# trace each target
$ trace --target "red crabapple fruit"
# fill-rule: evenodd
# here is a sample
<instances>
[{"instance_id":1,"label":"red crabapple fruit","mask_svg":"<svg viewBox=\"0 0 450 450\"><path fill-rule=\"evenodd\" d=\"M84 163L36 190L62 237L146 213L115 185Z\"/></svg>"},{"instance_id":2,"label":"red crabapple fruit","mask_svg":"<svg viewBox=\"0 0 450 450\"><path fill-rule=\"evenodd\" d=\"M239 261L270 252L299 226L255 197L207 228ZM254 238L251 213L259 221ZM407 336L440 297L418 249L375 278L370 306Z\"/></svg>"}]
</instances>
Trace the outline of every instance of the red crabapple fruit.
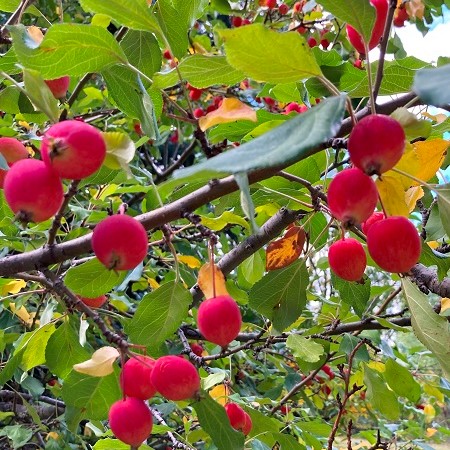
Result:
<instances>
[{"instance_id":1,"label":"red crabapple fruit","mask_svg":"<svg viewBox=\"0 0 450 450\"><path fill-rule=\"evenodd\" d=\"M250 433L252 426L252 421L250 417L238 404L234 403L228 403L224 406L231 425L235 430L242 431L246 435Z\"/></svg>"},{"instance_id":2,"label":"red crabapple fruit","mask_svg":"<svg viewBox=\"0 0 450 450\"><path fill-rule=\"evenodd\" d=\"M4 185L4 190L6 201L19 220L23 222L42 222L52 217L59 209L63 201L64 192L61 181L57 174L49 168L41 161L33 159L24 159L14 163L5 178Z\"/></svg>"},{"instance_id":3,"label":"red crabapple fruit","mask_svg":"<svg viewBox=\"0 0 450 450\"><path fill-rule=\"evenodd\" d=\"M198 309L197 323L200 331L207 340L223 347L225 347L236 338L240 330L242 324L242 320L240 310L234 299L227 295L222 295L203 301Z\"/></svg>"},{"instance_id":4,"label":"red crabapple fruit","mask_svg":"<svg viewBox=\"0 0 450 450\"><path fill-rule=\"evenodd\" d=\"M284 3L279 6L279 13L282 15L286 15L289 11L289 6L286 4Z\"/></svg>"},{"instance_id":5,"label":"red crabapple fruit","mask_svg":"<svg viewBox=\"0 0 450 450\"><path fill-rule=\"evenodd\" d=\"M203 346L197 343L191 343L190 346L192 352L196 355L200 357L203 355L204 348L203 347Z\"/></svg>"},{"instance_id":6,"label":"red crabapple fruit","mask_svg":"<svg viewBox=\"0 0 450 450\"><path fill-rule=\"evenodd\" d=\"M151 357L140 355L136 355L128 360L123 366L120 377L122 390L126 396L138 398L142 400L147 400L155 395L156 391L151 381L151 373L155 364L155 360Z\"/></svg>"},{"instance_id":7,"label":"red crabapple fruit","mask_svg":"<svg viewBox=\"0 0 450 450\"><path fill-rule=\"evenodd\" d=\"M405 25L405 21L409 20L409 16L407 11L405 7L396 9L395 18L394 16L393 25L396 27L402 27Z\"/></svg>"},{"instance_id":8,"label":"red crabapple fruit","mask_svg":"<svg viewBox=\"0 0 450 450\"><path fill-rule=\"evenodd\" d=\"M351 238L346 238L335 242L329 247L328 258L331 270L339 277L347 281L360 281L365 271L367 261L364 249L361 243L355 239Z\"/></svg>"},{"instance_id":9,"label":"red crabapple fruit","mask_svg":"<svg viewBox=\"0 0 450 450\"><path fill-rule=\"evenodd\" d=\"M56 171L61 178L77 180L85 178L93 174L101 167L106 155L106 144L99 130L89 124L75 120L67 120L53 125L45 132L41 150L42 158L45 163Z\"/></svg>"},{"instance_id":10,"label":"red crabapple fruit","mask_svg":"<svg viewBox=\"0 0 450 450\"><path fill-rule=\"evenodd\" d=\"M30 156L25 146L18 140L14 138L8 137L0 137L0 154L2 155L9 167L14 163L22 159L26 159ZM8 170L0 169L0 188L3 188L5 178Z\"/></svg>"},{"instance_id":11,"label":"red crabapple fruit","mask_svg":"<svg viewBox=\"0 0 450 450\"><path fill-rule=\"evenodd\" d=\"M53 95L56 99L61 99L66 97L67 92L70 82L70 77L68 76L64 76L59 78L50 80L45 80L46 85L48 86Z\"/></svg>"},{"instance_id":12,"label":"red crabapple fruit","mask_svg":"<svg viewBox=\"0 0 450 450\"><path fill-rule=\"evenodd\" d=\"M107 300L107 296L105 295L101 295L101 296L93 298L85 297L78 296L79 299L85 304L91 308L99 308L105 304Z\"/></svg>"},{"instance_id":13,"label":"red crabapple fruit","mask_svg":"<svg viewBox=\"0 0 450 450\"><path fill-rule=\"evenodd\" d=\"M399 122L392 118L385 115L374 114L365 117L357 123L350 134L348 142L348 150L352 164L369 175L379 175L393 168L401 158L403 154L405 146L405 134L403 129Z\"/></svg>"},{"instance_id":14,"label":"red crabapple fruit","mask_svg":"<svg viewBox=\"0 0 450 450\"><path fill-rule=\"evenodd\" d=\"M242 429L242 432L245 434L243 435L247 435L251 432L252 426L252 420L250 416L247 412L244 412L245 420L244 425Z\"/></svg>"},{"instance_id":15,"label":"red crabapple fruit","mask_svg":"<svg viewBox=\"0 0 450 450\"><path fill-rule=\"evenodd\" d=\"M421 241L418 233L414 225L406 218L402 216L392 216L372 224L367 234L367 243L369 254L378 266L387 272L398 273L408 272L418 261L421 253Z\"/></svg>"},{"instance_id":16,"label":"red crabapple fruit","mask_svg":"<svg viewBox=\"0 0 450 450\"><path fill-rule=\"evenodd\" d=\"M376 211L365 221L361 224L361 226L363 233L367 236L369 230L373 223L375 223L381 220L385 219L385 213Z\"/></svg>"},{"instance_id":17,"label":"red crabapple fruit","mask_svg":"<svg viewBox=\"0 0 450 450\"><path fill-rule=\"evenodd\" d=\"M343 222L344 226L362 223L372 215L378 200L378 192L374 180L357 168L350 168L340 172L334 177L329 186L328 191L328 205L334 217Z\"/></svg>"},{"instance_id":18,"label":"red crabapple fruit","mask_svg":"<svg viewBox=\"0 0 450 450\"><path fill-rule=\"evenodd\" d=\"M374 26L372 30L371 37L368 46L369 50L373 49L378 45L381 38L383 34L387 16L388 10L388 0L370 0L370 3L375 7L376 11L376 18ZM351 25L347 25L347 34L350 42L357 51L362 54L365 54L365 50L363 41L361 36Z\"/></svg>"},{"instance_id":19,"label":"red crabapple fruit","mask_svg":"<svg viewBox=\"0 0 450 450\"><path fill-rule=\"evenodd\" d=\"M172 355L164 356L156 360L151 373L151 381L155 389L164 397L169 400L175 401L186 400L195 396L200 388L200 379L197 370L193 364L182 357Z\"/></svg>"},{"instance_id":20,"label":"red crabapple fruit","mask_svg":"<svg viewBox=\"0 0 450 450\"><path fill-rule=\"evenodd\" d=\"M92 237L92 247L95 254L102 264L109 269L120 270L129 270L133 269L144 260L147 253L148 245L148 240L147 233L143 225L132 217L120 214L107 217L99 223L98 223L94 230Z\"/></svg>"},{"instance_id":21,"label":"red crabapple fruit","mask_svg":"<svg viewBox=\"0 0 450 450\"><path fill-rule=\"evenodd\" d=\"M152 415L146 403L142 400L131 397L117 401L110 407L109 414L109 425L114 435L124 443L134 447L138 447L150 436L153 426Z\"/></svg>"}]
</instances>

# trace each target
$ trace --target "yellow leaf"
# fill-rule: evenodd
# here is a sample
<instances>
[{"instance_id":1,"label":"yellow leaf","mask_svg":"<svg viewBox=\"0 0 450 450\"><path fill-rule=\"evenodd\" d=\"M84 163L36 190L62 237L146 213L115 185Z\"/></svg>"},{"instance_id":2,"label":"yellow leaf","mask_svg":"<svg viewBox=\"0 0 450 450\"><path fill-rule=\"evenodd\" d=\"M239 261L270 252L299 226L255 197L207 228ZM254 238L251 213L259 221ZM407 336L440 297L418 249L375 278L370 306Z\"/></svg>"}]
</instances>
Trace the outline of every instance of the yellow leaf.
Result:
<instances>
[{"instance_id":1,"label":"yellow leaf","mask_svg":"<svg viewBox=\"0 0 450 450\"><path fill-rule=\"evenodd\" d=\"M430 180L436 173L442 164L449 145L448 141L441 139L432 139L434 140L420 141L414 144L414 149L418 156L420 162L418 171L414 175L421 180L426 181ZM419 184L414 182L411 184Z\"/></svg>"},{"instance_id":2,"label":"yellow leaf","mask_svg":"<svg viewBox=\"0 0 450 450\"><path fill-rule=\"evenodd\" d=\"M227 403L227 398L229 394L229 390L227 386L223 384L219 384L213 388L209 391L210 396L220 404L223 406Z\"/></svg>"},{"instance_id":3,"label":"yellow leaf","mask_svg":"<svg viewBox=\"0 0 450 450\"><path fill-rule=\"evenodd\" d=\"M405 200L405 195L403 187L398 178L383 175L381 179L380 177L376 182L379 194L385 210L389 216L393 215L398 216L398 215L408 217L409 213Z\"/></svg>"},{"instance_id":4,"label":"yellow leaf","mask_svg":"<svg viewBox=\"0 0 450 450\"><path fill-rule=\"evenodd\" d=\"M436 413L435 409L431 404L427 404L424 408L425 420L426 423L431 422L434 417L435 417Z\"/></svg>"},{"instance_id":5,"label":"yellow leaf","mask_svg":"<svg viewBox=\"0 0 450 450\"><path fill-rule=\"evenodd\" d=\"M410 188L405 192L405 201L408 208L409 213L411 213L414 209L418 200L422 198L424 196L424 192L421 186L414 186Z\"/></svg>"},{"instance_id":6,"label":"yellow leaf","mask_svg":"<svg viewBox=\"0 0 450 450\"><path fill-rule=\"evenodd\" d=\"M129 172L128 164L133 158L136 150L134 142L131 140L127 134L120 132L102 132L102 135L105 141L107 151L104 163L107 167L114 170L118 169L122 169Z\"/></svg>"},{"instance_id":7,"label":"yellow leaf","mask_svg":"<svg viewBox=\"0 0 450 450\"><path fill-rule=\"evenodd\" d=\"M150 287L155 290L156 289L160 287L160 284L155 280L157 279L152 278L148 278L147 281Z\"/></svg>"},{"instance_id":8,"label":"yellow leaf","mask_svg":"<svg viewBox=\"0 0 450 450\"><path fill-rule=\"evenodd\" d=\"M92 376L101 377L106 376L113 373L113 363L120 355L117 349L109 346L105 346L95 351L90 359L81 363L73 365L74 371Z\"/></svg>"},{"instance_id":9,"label":"yellow leaf","mask_svg":"<svg viewBox=\"0 0 450 450\"><path fill-rule=\"evenodd\" d=\"M9 307L12 313L14 314L27 325L32 325L34 317L35 317L35 312L33 312L29 313L25 307L26 306L22 306L18 309L16 309L15 304L16 303L11 303L10 302Z\"/></svg>"},{"instance_id":10,"label":"yellow leaf","mask_svg":"<svg viewBox=\"0 0 450 450\"><path fill-rule=\"evenodd\" d=\"M441 244L437 241L429 241L431 242L427 242L428 246L433 249L434 249L438 248Z\"/></svg>"},{"instance_id":11,"label":"yellow leaf","mask_svg":"<svg viewBox=\"0 0 450 450\"><path fill-rule=\"evenodd\" d=\"M447 117L446 115L441 113L442 114L433 115L427 112L423 112L422 115L422 116L426 117L439 124L443 122L447 119Z\"/></svg>"},{"instance_id":12,"label":"yellow leaf","mask_svg":"<svg viewBox=\"0 0 450 450\"><path fill-rule=\"evenodd\" d=\"M301 227L293 226L287 231L283 237L271 242L266 249L266 271L280 269L286 267L298 259L303 249L306 237L305 231Z\"/></svg>"},{"instance_id":13,"label":"yellow leaf","mask_svg":"<svg viewBox=\"0 0 450 450\"><path fill-rule=\"evenodd\" d=\"M431 396L433 396L438 400L441 402L445 401L444 400L444 395L440 389L439 388L439 387L428 384L424 384L423 387L425 393Z\"/></svg>"},{"instance_id":14,"label":"yellow leaf","mask_svg":"<svg viewBox=\"0 0 450 450\"><path fill-rule=\"evenodd\" d=\"M199 259L195 258L194 256L186 255L177 255L177 259L181 262L186 265L190 268L197 268L201 267L201 263Z\"/></svg>"},{"instance_id":15,"label":"yellow leaf","mask_svg":"<svg viewBox=\"0 0 450 450\"><path fill-rule=\"evenodd\" d=\"M47 434L46 439L48 441L50 439L58 440L59 438L59 434L55 432L52 431Z\"/></svg>"},{"instance_id":16,"label":"yellow leaf","mask_svg":"<svg viewBox=\"0 0 450 450\"><path fill-rule=\"evenodd\" d=\"M427 428L426 432L426 436L428 437L432 437L438 430L434 428Z\"/></svg>"},{"instance_id":17,"label":"yellow leaf","mask_svg":"<svg viewBox=\"0 0 450 450\"><path fill-rule=\"evenodd\" d=\"M1 292L2 296L6 296L8 293L11 294L16 294L20 292L26 285L26 282L23 280L12 280L1 287Z\"/></svg>"},{"instance_id":18,"label":"yellow leaf","mask_svg":"<svg viewBox=\"0 0 450 450\"><path fill-rule=\"evenodd\" d=\"M206 263L200 268L198 276L198 285L202 291L206 299L212 298L216 296L223 295L229 295L227 289L226 290L225 278L222 272L213 263L212 267L210 263Z\"/></svg>"},{"instance_id":19,"label":"yellow leaf","mask_svg":"<svg viewBox=\"0 0 450 450\"><path fill-rule=\"evenodd\" d=\"M255 122L257 121L256 111L236 98L224 98L221 105L218 109L207 114L199 119L199 125L202 131L204 131L213 126L219 124L233 122L240 120L249 120Z\"/></svg>"},{"instance_id":20,"label":"yellow leaf","mask_svg":"<svg viewBox=\"0 0 450 450\"><path fill-rule=\"evenodd\" d=\"M368 365L369 367L379 372L385 372L385 364L381 362L377 361L372 361L368 363Z\"/></svg>"},{"instance_id":21,"label":"yellow leaf","mask_svg":"<svg viewBox=\"0 0 450 450\"><path fill-rule=\"evenodd\" d=\"M409 0L409 1L405 3L408 14L411 17L416 17L421 20L423 20L425 7L422 1L423 0Z\"/></svg>"},{"instance_id":22,"label":"yellow leaf","mask_svg":"<svg viewBox=\"0 0 450 450\"><path fill-rule=\"evenodd\" d=\"M441 301L441 312L446 311L444 310L450 309L450 298L442 298Z\"/></svg>"},{"instance_id":23,"label":"yellow leaf","mask_svg":"<svg viewBox=\"0 0 450 450\"><path fill-rule=\"evenodd\" d=\"M405 147L405 151L401 159L397 164L395 168L412 175L416 177L420 167L420 162L419 157L414 146L408 143L407 143ZM383 175L383 179L386 176L398 179L402 185L404 190L408 189L408 188L414 184L412 179L399 174L392 170L387 172Z\"/></svg>"}]
</instances>

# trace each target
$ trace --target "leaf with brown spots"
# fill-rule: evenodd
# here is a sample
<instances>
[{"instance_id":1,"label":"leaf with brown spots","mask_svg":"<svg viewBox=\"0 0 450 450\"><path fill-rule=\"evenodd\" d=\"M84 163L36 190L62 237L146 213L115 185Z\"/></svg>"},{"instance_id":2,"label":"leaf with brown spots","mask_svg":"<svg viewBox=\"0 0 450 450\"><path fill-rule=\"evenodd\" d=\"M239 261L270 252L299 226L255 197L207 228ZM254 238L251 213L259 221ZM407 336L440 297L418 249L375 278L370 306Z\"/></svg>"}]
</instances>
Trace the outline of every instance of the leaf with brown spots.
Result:
<instances>
[{"instance_id":1,"label":"leaf with brown spots","mask_svg":"<svg viewBox=\"0 0 450 450\"><path fill-rule=\"evenodd\" d=\"M270 243L266 250L266 270L269 271L283 268L288 266L296 260L297 260L301 253L305 242L306 236L304 229L298 226L292 226L283 237Z\"/></svg>"}]
</instances>

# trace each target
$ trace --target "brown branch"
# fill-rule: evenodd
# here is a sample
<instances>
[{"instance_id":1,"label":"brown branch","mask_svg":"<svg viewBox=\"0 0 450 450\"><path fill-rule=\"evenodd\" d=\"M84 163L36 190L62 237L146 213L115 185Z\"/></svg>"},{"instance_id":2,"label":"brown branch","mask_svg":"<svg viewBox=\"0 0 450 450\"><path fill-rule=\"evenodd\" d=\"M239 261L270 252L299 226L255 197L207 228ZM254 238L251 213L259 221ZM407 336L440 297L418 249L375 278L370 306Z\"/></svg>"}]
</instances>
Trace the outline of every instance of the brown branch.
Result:
<instances>
[{"instance_id":1,"label":"brown branch","mask_svg":"<svg viewBox=\"0 0 450 450\"><path fill-rule=\"evenodd\" d=\"M410 271L412 275L411 279L421 290L427 294L430 292L434 293L442 297L450 297L450 278L445 278L441 281L440 281L436 270L425 266L421 264L416 264Z\"/></svg>"},{"instance_id":2,"label":"brown branch","mask_svg":"<svg viewBox=\"0 0 450 450\"><path fill-rule=\"evenodd\" d=\"M47 396L40 396L36 398L33 395L21 392L22 393L16 393L16 392L4 389L5 390L0 390L0 401L14 401L22 397L26 400L37 401L51 405L58 408L65 408L65 403L57 399L52 398Z\"/></svg>"},{"instance_id":3,"label":"brown branch","mask_svg":"<svg viewBox=\"0 0 450 450\"><path fill-rule=\"evenodd\" d=\"M27 8L33 4L36 0L21 0L17 8L1 28L0 31L0 35L3 36L4 32L5 31L7 26L14 25L18 24L21 20L22 16Z\"/></svg>"}]
</instances>

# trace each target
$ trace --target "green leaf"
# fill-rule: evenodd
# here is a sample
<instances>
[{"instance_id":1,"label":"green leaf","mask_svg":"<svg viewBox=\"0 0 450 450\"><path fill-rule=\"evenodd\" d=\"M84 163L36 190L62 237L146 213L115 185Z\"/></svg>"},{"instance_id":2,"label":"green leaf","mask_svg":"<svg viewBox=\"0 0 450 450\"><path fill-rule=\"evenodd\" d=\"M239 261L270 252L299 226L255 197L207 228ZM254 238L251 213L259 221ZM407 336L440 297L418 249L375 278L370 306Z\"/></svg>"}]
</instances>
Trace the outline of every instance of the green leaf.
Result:
<instances>
[{"instance_id":1,"label":"green leaf","mask_svg":"<svg viewBox=\"0 0 450 450\"><path fill-rule=\"evenodd\" d=\"M122 395L119 385L118 368L113 374L103 377L93 377L73 371L72 371L64 382L61 394L64 401L67 405L82 409L86 417L92 420L104 420L107 418L109 409L112 403L120 399Z\"/></svg>"},{"instance_id":2,"label":"green leaf","mask_svg":"<svg viewBox=\"0 0 450 450\"><path fill-rule=\"evenodd\" d=\"M376 11L369 1L365 0L348 0L344 1L326 0L321 0L320 3L324 8L326 10L330 12L337 18L353 26L364 39L367 43L370 41L372 31L375 21L376 15Z\"/></svg>"},{"instance_id":3,"label":"green leaf","mask_svg":"<svg viewBox=\"0 0 450 450\"><path fill-rule=\"evenodd\" d=\"M239 406L241 406L250 416L252 420L252 429L249 436L253 437L258 436L268 432L273 432L275 433L279 431L282 425L276 418L270 417L263 413L257 410L243 404Z\"/></svg>"},{"instance_id":4,"label":"green leaf","mask_svg":"<svg viewBox=\"0 0 450 450\"><path fill-rule=\"evenodd\" d=\"M197 402L192 405L196 412L201 426L211 437L216 447L222 450L236 450L244 448L244 434L233 429L230 424L228 417L224 408L207 394L205 394L200 401Z\"/></svg>"},{"instance_id":5,"label":"green leaf","mask_svg":"<svg viewBox=\"0 0 450 450\"><path fill-rule=\"evenodd\" d=\"M66 286L78 295L91 298L97 297L105 294L111 291L114 287L119 285L124 279L127 273L126 271L117 272L112 270L108 270L97 258L94 258L78 266L73 267L68 270L64 280Z\"/></svg>"},{"instance_id":6,"label":"green leaf","mask_svg":"<svg viewBox=\"0 0 450 450\"><path fill-rule=\"evenodd\" d=\"M6 436L12 443L14 449L17 449L23 446L30 441L33 435L33 430L24 426L20 425L13 425L9 426L4 426L0 431L0 436Z\"/></svg>"},{"instance_id":7,"label":"green leaf","mask_svg":"<svg viewBox=\"0 0 450 450\"><path fill-rule=\"evenodd\" d=\"M99 439L93 447L93 450L130 450L130 446L122 442L117 439L106 438L104 439ZM151 448L146 445L140 445L138 450L150 450Z\"/></svg>"},{"instance_id":8,"label":"green leaf","mask_svg":"<svg viewBox=\"0 0 450 450\"><path fill-rule=\"evenodd\" d=\"M448 237L450 234L450 183L443 185L435 186L433 189L436 193L438 197L438 206L442 224Z\"/></svg>"},{"instance_id":9,"label":"green leaf","mask_svg":"<svg viewBox=\"0 0 450 450\"><path fill-rule=\"evenodd\" d=\"M253 24L248 26L218 31L224 41L227 60L232 66L259 81L264 81L274 83L286 83L323 75L317 63L311 50L302 36L298 33L281 33L270 30L261 24Z\"/></svg>"},{"instance_id":10,"label":"green leaf","mask_svg":"<svg viewBox=\"0 0 450 450\"><path fill-rule=\"evenodd\" d=\"M83 9L100 14L106 14L122 25L132 29L146 31L159 32L159 27L157 22L153 15L148 3L147 0L109 0L106 2L102 0L81 0L80 3Z\"/></svg>"},{"instance_id":11,"label":"green leaf","mask_svg":"<svg viewBox=\"0 0 450 450\"><path fill-rule=\"evenodd\" d=\"M164 37L164 41L168 43L171 53L179 59L185 55L189 46L188 31L198 17L200 17L203 11L208 4L208 0L158 0L155 6L155 10L158 21Z\"/></svg>"},{"instance_id":12,"label":"green leaf","mask_svg":"<svg viewBox=\"0 0 450 450\"><path fill-rule=\"evenodd\" d=\"M364 368L364 382L367 387L367 399L372 405L378 411L389 420L396 420L400 417L400 412L398 400L394 392L388 389L385 382L377 372L366 365Z\"/></svg>"},{"instance_id":13,"label":"green leaf","mask_svg":"<svg viewBox=\"0 0 450 450\"><path fill-rule=\"evenodd\" d=\"M420 342L431 351L439 362L446 376L450 378L450 333L449 324L446 318L435 313L429 302L427 297L407 278L402 278L402 286L411 314L411 319L413 330Z\"/></svg>"},{"instance_id":14,"label":"green leaf","mask_svg":"<svg viewBox=\"0 0 450 450\"><path fill-rule=\"evenodd\" d=\"M300 114L265 134L232 150L228 151L194 166L176 171L173 175L177 178L187 177L203 171L208 171L222 173L235 173L255 170L268 167L285 166L307 157L317 152L317 147L324 142L335 136L339 128L345 109L345 96L328 98L307 112Z\"/></svg>"},{"instance_id":15,"label":"green leaf","mask_svg":"<svg viewBox=\"0 0 450 450\"><path fill-rule=\"evenodd\" d=\"M446 276L448 271L450 268L450 256L445 254L440 253L434 250L428 245L422 245L422 249L419 262L423 264L428 267L435 266L437 267L437 273L440 280L442 280Z\"/></svg>"},{"instance_id":16,"label":"green leaf","mask_svg":"<svg viewBox=\"0 0 450 450\"><path fill-rule=\"evenodd\" d=\"M357 337L349 334L344 334L341 342L339 347L339 351L343 353L348 357L351 353L356 347L360 341ZM366 345L362 345L357 351L354 358L354 362L363 361L370 361L370 357L366 347Z\"/></svg>"},{"instance_id":17,"label":"green leaf","mask_svg":"<svg viewBox=\"0 0 450 450\"><path fill-rule=\"evenodd\" d=\"M370 297L371 283L369 278L364 277L364 283L345 281L332 273L331 277L334 288L339 292L341 300L345 303L353 307L356 313L360 317L363 315Z\"/></svg>"},{"instance_id":18,"label":"green leaf","mask_svg":"<svg viewBox=\"0 0 450 450\"><path fill-rule=\"evenodd\" d=\"M48 340L56 330L54 323L48 323L34 332L25 334L18 348L18 350L22 348L24 349L21 360L21 368L26 371L45 363L45 352ZM31 335L29 339L25 336Z\"/></svg>"},{"instance_id":19,"label":"green leaf","mask_svg":"<svg viewBox=\"0 0 450 450\"><path fill-rule=\"evenodd\" d=\"M45 79L52 79L67 75L78 76L90 72L98 72L114 64L127 62L126 57L122 49L108 30L99 27L81 24L57 24L51 26L39 47L28 35L26 29L23 25L8 27L13 39L14 48L20 63L27 68L39 71Z\"/></svg>"},{"instance_id":20,"label":"green leaf","mask_svg":"<svg viewBox=\"0 0 450 450\"><path fill-rule=\"evenodd\" d=\"M134 157L136 149L134 143L128 135L119 131L113 131L111 132L103 132L102 135L106 144L106 156L104 164L111 169L116 170L122 169L128 172L130 171L128 165Z\"/></svg>"},{"instance_id":21,"label":"green leaf","mask_svg":"<svg viewBox=\"0 0 450 450\"><path fill-rule=\"evenodd\" d=\"M420 385L413 377L409 370L402 366L394 360L388 357L385 367L384 377L389 386L397 395L408 398L414 404L418 402L421 396L421 389Z\"/></svg>"},{"instance_id":22,"label":"green leaf","mask_svg":"<svg viewBox=\"0 0 450 450\"><path fill-rule=\"evenodd\" d=\"M224 56L209 56L198 54L194 54L183 59L177 67L184 79L197 88L205 88L210 86L219 84L232 85L237 83L244 78L244 73L230 66ZM162 89L170 87L180 82L176 68L168 72L155 74L154 79L154 86Z\"/></svg>"},{"instance_id":23,"label":"green leaf","mask_svg":"<svg viewBox=\"0 0 450 450\"><path fill-rule=\"evenodd\" d=\"M393 323L392 323L386 319L380 317L374 316L370 316L372 317L372 319L376 320L379 324L388 329L392 329L401 332L405 333L409 333L410 331L408 328L397 325Z\"/></svg>"},{"instance_id":24,"label":"green leaf","mask_svg":"<svg viewBox=\"0 0 450 450\"><path fill-rule=\"evenodd\" d=\"M192 298L190 292L180 283L172 281L163 285L154 291L144 296L140 302L132 320L128 321L124 327L132 342L136 344L157 346L163 342L167 338L172 335L182 322L186 318Z\"/></svg>"},{"instance_id":25,"label":"green leaf","mask_svg":"<svg viewBox=\"0 0 450 450\"><path fill-rule=\"evenodd\" d=\"M319 361L321 356L324 352L324 348L319 344L310 339L297 335L290 335L286 341L286 345L292 352L295 357L300 359L303 361L313 363Z\"/></svg>"},{"instance_id":26,"label":"green leaf","mask_svg":"<svg viewBox=\"0 0 450 450\"><path fill-rule=\"evenodd\" d=\"M20 72L20 68L16 67L17 61L17 57L14 51L13 47L11 47L7 52L1 55L0 60L0 71L2 71L11 75Z\"/></svg>"},{"instance_id":27,"label":"green leaf","mask_svg":"<svg viewBox=\"0 0 450 450\"><path fill-rule=\"evenodd\" d=\"M423 101L427 104L438 106L448 104L450 101L450 64L449 64L436 68L419 70L416 74L414 79L413 90L420 98Z\"/></svg>"},{"instance_id":28,"label":"green leaf","mask_svg":"<svg viewBox=\"0 0 450 450\"><path fill-rule=\"evenodd\" d=\"M60 325L50 338L46 347L46 364L52 373L63 379L71 372L73 365L84 361L90 359L90 353L80 345L78 334L70 322L66 320L62 325Z\"/></svg>"},{"instance_id":29,"label":"green leaf","mask_svg":"<svg viewBox=\"0 0 450 450\"><path fill-rule=\"evenodd\" d=\"M202 224L208 228L212 229L214 231L219 231L226 227L229 224L237 224L248 230L249 226L247 222L240 216L229 211L225 211L223 214L218 217L214 217L200 216Z\"/></svg>"},{"instance_id":30,"label":"green leaf","mask_svg":"<svg viewBox=\"0 0 450 450\"><path fill-rule=\"evenodd\" d=\"M253 287L250 292L249 299L249 306L259 312L272 321L275 328L280 332L284 330L297 320L301 314L306 304L306 290L309 283L308 271L303 260L299 260L285 268L269 272L258 282Z\"/></svg>"}]
</instances>

